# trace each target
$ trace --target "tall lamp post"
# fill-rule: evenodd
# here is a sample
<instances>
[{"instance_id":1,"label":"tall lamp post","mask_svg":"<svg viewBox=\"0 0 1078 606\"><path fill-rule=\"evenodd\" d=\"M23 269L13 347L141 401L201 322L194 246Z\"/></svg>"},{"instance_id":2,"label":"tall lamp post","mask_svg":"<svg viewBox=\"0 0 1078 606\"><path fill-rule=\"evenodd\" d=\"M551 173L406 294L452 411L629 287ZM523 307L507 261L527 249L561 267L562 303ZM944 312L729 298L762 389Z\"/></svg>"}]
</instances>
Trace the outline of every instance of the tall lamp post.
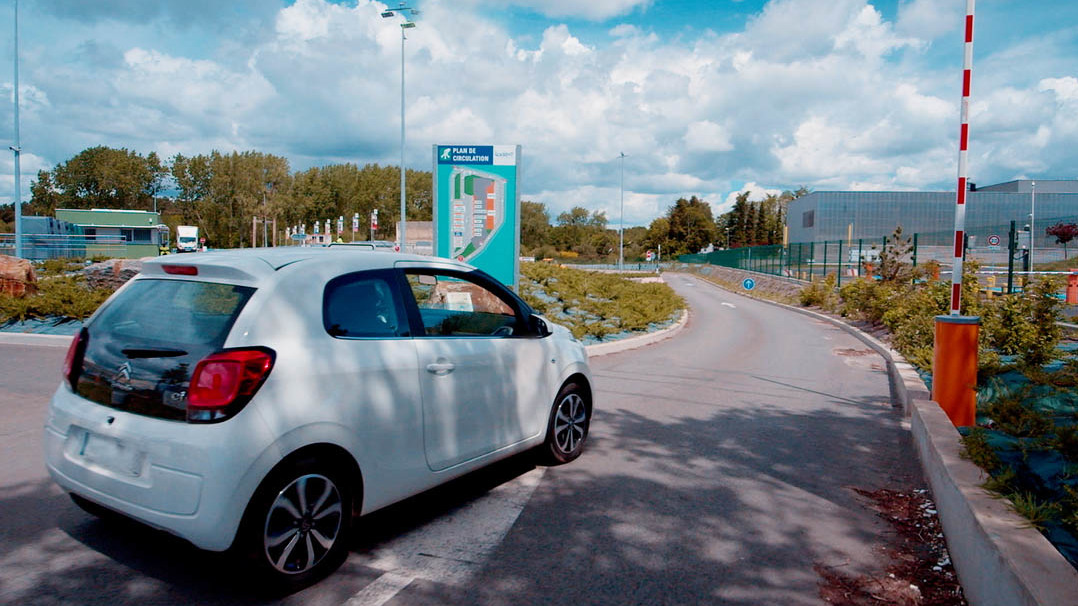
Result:
<instances>
[{"instance_id":1,"label":"tall lamp post","mask_svg":"<svg viewBox=\"0 0 1078 606\"><path fill-rule=\"evenodd\" d=\"M14 140L13 145L9 147L14 153L14 203L15 225L15 244L14 253L16 258L23 258L23 233L21 210L21 173L20 158L21 154L20 135L19 102L19 65L18 42L18 0L14 1L14 75L13 79L14 95Z\"/></svg>"},{"instance_id":2,"label":"tall lamp post","mask_svg":"<svg viewBox=\"0 0 1078 606\"><path fill-rule=\"evenodd\" d=\"M621 162L620 171L620 207L619 230L619 256L618 265L619 271L624 271L624 258L623 254L624 244L623 232L624 226L624 160L626 156L622 151L619 156Z\"/></svg>"},{"instance_id":3,"label":"tall lamp post","mask_svg":"<svg viewBox=\"0 0 1078 606\"><path fill-rule=\"evenodd\" d=\"M415 22L411 21L409 16L419 15L419 10L406 6L403 1L398 8L388 8L380 14L384 18L389 18L399 13L406 19L400 24L401 30L401 147L400 174L400 224L398 236L400 243L400 249L403 253L406 249L406 194L405 147L405 50L406 30L416 26Z\"/></svg>"},{"instance_id":4,"label":"tall lamp post","mask_svg":"<svg viewBox=\"0 0 1078 606\"><path fill-rule=\"evenodd\" d=\"M1035 234L1035 229L1034 225L1035 221L1035 191L1036 185L1035 181L1031 181L1031 202L1030 225L1030 232L1029 269L1031 272L1033 269L1034 246Z\"/></svg>"}]
</instances>

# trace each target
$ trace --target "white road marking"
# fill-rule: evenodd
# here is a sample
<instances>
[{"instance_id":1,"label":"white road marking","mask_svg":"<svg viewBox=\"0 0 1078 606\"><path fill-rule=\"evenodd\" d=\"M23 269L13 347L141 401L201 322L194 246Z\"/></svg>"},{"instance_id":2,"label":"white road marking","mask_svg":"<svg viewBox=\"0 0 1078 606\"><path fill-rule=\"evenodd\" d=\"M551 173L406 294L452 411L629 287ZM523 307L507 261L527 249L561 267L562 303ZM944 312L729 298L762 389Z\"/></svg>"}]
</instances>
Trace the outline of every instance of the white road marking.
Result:
<instances>
[{"instance_id":1,"label":"white road marking","mask_svg":"<svg viewBox=\"0 0 1078 606\"><path fill-rule=\"evenodd\" d=\"M734 304L727 302L723 301L725 302L721 302L721 305L731 308L736 309L736 307Z\"/></svg>"},{"instance_id":2,"label":"white road marking","mask_svg":"<svg viewBox=\"0 0 1078 606\"><path fill-rule=\"evenodd\" d=\"M381 606L389 601L414 580L413 577L400 575L392 573L385 573L350 598L344 605L349 606Z\"/></svg>"},{"instance_id":3,"label":"white road marking","mask_svg":"<svg viewBox=\"0 0 1078 606\"><path fill-rule=\"evenodd\" d=\"M539 467L499 486L480 498L456 510L402 535L370 552L362 564L387 572L357 593L346 603L350 606L385 604L415 578L453 585L461 585L478 571L509 531L540 482L546 469Z\"/></svg>"}]
</instances>

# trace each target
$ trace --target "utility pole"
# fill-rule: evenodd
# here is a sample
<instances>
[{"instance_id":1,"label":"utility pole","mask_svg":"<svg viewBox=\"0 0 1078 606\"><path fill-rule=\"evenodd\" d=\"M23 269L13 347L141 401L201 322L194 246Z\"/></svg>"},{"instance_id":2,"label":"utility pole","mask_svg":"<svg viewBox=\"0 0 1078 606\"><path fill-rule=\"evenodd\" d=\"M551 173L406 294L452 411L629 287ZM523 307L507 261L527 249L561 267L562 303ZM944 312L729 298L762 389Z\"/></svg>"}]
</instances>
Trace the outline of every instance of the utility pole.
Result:
<instances>
[{"instance_id":1,"label":"utility pole","mask_svg":"<svg viewBox=\"0 0 1078 606\"><path fill-rule=\"evenodd\" d=\"M18 18L18 0L14 0L14 75L13 79L14 105L14 143L10 148L14 154L14 202L15 224L15 258L23 258L23 232L21 206L21 161L20 126L19 107L20 103L19 86Z\"/></svg>"}]
</instances>

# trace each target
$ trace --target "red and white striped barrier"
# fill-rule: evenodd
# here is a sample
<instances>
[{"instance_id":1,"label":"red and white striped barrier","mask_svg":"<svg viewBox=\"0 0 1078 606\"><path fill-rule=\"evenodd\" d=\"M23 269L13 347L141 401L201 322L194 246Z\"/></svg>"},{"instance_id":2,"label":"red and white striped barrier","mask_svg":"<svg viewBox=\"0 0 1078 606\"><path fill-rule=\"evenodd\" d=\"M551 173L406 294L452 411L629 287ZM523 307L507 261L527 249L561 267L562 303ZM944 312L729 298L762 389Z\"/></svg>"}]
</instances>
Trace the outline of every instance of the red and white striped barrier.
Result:
<instances>
[{"instance_id":1,"label":"red and white striped barrier","mask_svg":"<svg viewBox=\"0 0 1078 606\"><path fill-rule=\"evenodd\" d=\"M958 178L955 219L954 258L950 315L960 315L962 274L964 258L964 238L965 206L967 195L967 186L969 95L970 97L973 49L973 29L975 0L967 0L967 11L965 23L964 65L963 76L963 88L961 104L961 122L959 140Z\"/></svg>"}]
</instances>

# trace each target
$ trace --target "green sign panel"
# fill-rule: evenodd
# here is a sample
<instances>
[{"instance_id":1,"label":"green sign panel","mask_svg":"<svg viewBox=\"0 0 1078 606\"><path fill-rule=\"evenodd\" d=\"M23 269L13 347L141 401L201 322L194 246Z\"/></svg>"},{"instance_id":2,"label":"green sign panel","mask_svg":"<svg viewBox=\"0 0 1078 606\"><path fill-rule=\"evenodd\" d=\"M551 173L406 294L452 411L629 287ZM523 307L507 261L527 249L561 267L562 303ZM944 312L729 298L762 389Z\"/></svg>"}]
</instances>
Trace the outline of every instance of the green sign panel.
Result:
<instances>
[{"instance_id":1,"label":"green sign panel","mask_svg":"<svg viewBox=\"0 0 1078 606\"><path fill-rule=\"evenodd\" d=\"M516 288L519 274L521 146L491 145L434 145L433 193L434 197L434 255L461 260L481 269L512 288Z\"/></svg>"}]
</instances>

